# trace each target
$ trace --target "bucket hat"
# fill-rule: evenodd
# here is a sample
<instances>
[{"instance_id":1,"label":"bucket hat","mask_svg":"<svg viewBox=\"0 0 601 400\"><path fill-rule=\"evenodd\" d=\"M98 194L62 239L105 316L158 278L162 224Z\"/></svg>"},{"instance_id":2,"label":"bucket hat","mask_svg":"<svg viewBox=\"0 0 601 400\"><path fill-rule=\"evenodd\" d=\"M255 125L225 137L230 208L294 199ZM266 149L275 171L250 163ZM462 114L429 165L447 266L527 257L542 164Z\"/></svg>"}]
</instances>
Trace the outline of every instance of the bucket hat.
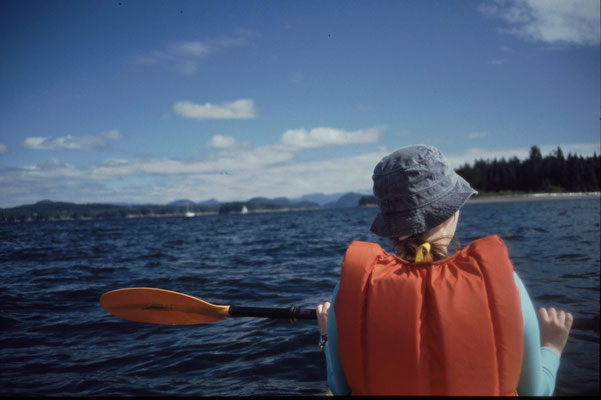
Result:
<instances>
[{"instance_id":1,"label":"bucket hat","mask_svg":"<svg viewBox=\"0 0 601 400\"><path fill-rule=\"evenodd\" d=\"M383 237L405 237L424 232L441 224L451 217L472 195L477 193L469 184L452 169L444 155L435 147L427 145L414 145L402 148L383 158L376 166L373 173L373 192L379 207L379 211L371 227L372 232Z\"/></svg>"}]
</instances>

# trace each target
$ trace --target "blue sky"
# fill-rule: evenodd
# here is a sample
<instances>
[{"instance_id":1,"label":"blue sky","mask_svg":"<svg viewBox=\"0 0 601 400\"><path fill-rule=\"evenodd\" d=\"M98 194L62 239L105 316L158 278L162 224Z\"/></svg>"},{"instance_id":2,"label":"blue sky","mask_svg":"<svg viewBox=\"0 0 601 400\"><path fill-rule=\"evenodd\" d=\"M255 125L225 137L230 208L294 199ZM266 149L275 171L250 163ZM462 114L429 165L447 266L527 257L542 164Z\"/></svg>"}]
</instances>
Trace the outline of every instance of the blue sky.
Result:
<instances>
[{"instance_id":1,"label":"blue sky","mask_svg":"<svg viewBox=\"0 0 601 400\"><path fill-rule=\"evenodd\" d=\"M527 156L530 147L537 144L545 155L560 145L566 154L600 154L600 8L598 0L408 1L125 1L7 1L0 2L0 88L0 207L10 207L46 199L77 202L129 202L164 203L183 198L199 201L215 198L221 201L244 200L257 196L294 198L309 193L369 192L373 167L385 155L407 144L425 143L439 147L455 166L481 158Z\"/></svg>"}]
</instances>

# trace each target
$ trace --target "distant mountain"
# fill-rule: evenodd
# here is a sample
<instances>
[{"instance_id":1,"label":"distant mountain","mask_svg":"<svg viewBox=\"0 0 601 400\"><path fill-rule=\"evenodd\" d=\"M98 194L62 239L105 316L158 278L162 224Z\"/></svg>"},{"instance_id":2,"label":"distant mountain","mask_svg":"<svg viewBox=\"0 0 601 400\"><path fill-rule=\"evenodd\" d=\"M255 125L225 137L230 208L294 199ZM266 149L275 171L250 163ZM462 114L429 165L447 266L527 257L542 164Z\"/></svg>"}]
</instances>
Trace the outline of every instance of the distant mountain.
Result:
<instances>
[{"instance_id":1,"label":"distant mountain","mask_svg":"<svg viewBox=\"0 0 601 400\"><path fill-rule=\"evenodd\" d=\"M275 198L272 200L276 203L284 205L289 205L291 202L292 201L285 197L277 197L279 198Z\"/></svg>"},{"instance_id":2,"label":"distant mountain","mask_svg":"<svg viewBox=\"0 0 601 400\"><path fill-rule=\"evenodd\" d=\"M351 208L359 206L359 201L363 196L362 194L350 192L343 195L336 201L327 203L322 206L325 208Z\"/></svg>"},{"instance_id":3,"label":"distant mountain","mask_svg":"<svg viewBox=\"0 0 601 400\"><path fill-rule=\"evenodd\" d=\"M91 203L79 204L45 199L33 204L4 209L0 208L0 222L46 221L53 220L112 218L125 218L151 216L182 216L187 209L196 213L226 213L239 211L245 208L250 212L255 212L295 210L314 210L322 208L338 208L359 207L359 200L363 196L355 192L350 192L340 196L318 193L307 195L300 198L292 199L281 197L270 199L266 197L257 197L244 201L222 203L213 198L196 203L188 199L179 199L166 204L141 204L120 202L110 203ZM333 198L333 200L323 205L319 203ZM313 201L308 199L315 199L319 201Z\"/></svg>"},{"instance_id":4,"label":"distant mountain","mask_svg":"<svg viewBox=\"0 0 601 400\"><path fill-rule=\"evenodd\" d=\"M293 208L316 209L323 207L319 204L308 200L303 200L301 201L294 201L292 204Z\"/></svg>"},{"instance_id":5,"label":"distant mountain","mask_svg":"<svg viewBox=\"0 0 601 400\"><path fill-rule=\"evenodd\" d=\"M0 223L5 222L43 221L58 220L87 219L105 219L152 216L156 217L161 216L183 216L186 208L179 205L140 205L120 206L112 204L98 203L79 204L66 202L43 201L32 205L26 205L5 209L0 209ZM195 212L217 212L218 207L212 206L193 206Z\"/></svg>"},{"instance_id":6,"label":"distant mountain","mask_svg":"<svg viewBox=\"0 0 601 400\"><path fill-rule=\"evenodd\" d=\"M207 206L216 206L222 203L213 198L211 198L211 199L196 203L198 204L196 205Z\"/></svg>"},{"instance_id":7,"label":"distant mountain","mask_svg":"<svg viewBox=\"0 0 601 400\"><path fill-rule=\"evenodd\" d=\"M267 206L270 208L320 208L319 204L315 202L304 200L291 200L285 197L280 197L271 199L264 197L256 197L248 200L246 202L247 205L256 205Z\"/></svg>"},{"instance_id":8,"label":"distant mountain","mask_svg":"<svg viewBox=\"0 0 601 400\"><path fill-rule=\"evenodd\" d=\"M298 198L293 199L292 201L311 201L323 206L324 204L337 201L343 193L328 194L320 193L315 193L311 194L304 195Z\"/></svg>"},{"instance_id":9,"label":"distant mountain","mask_svg":"<svg viewBox=\"0 0 601 400\"><path fill-rule=\"evenodd\" d=\"M176 200L169 203L166 205L173 206L185 206L192 205L196 204L192 201L188 199L178 199L180 200Z\"/></svg>"},{"instance_id":10,"label":"distant mountain","mask_svg":"<svg viewBox=\"0 0 601 400\"><path fill-rule=\"evenodd\" d=\"M243 202L229 202L221 204L219 208L219 214L238 213L245 207L248 212L271 210L279 210L288 209L292 210L305 209L319 209L321 206L317 203L305 200L299 201L296 200L292 201L284 197L280 197L272 199L264 197L255 197Z\"/></svg>"},{"instance_id":11,"label":"distant mountain","mask_svg":"<svg viewBox=\"0 0 601 400\"><path fill-rule=\"evenodd\" d=\"M274 203L274 201L268 198L264 197L255 197L250 199L249 200L248 198L247 203L253 203L257 204L266 203Z\"/></svg>"}]
</instances>

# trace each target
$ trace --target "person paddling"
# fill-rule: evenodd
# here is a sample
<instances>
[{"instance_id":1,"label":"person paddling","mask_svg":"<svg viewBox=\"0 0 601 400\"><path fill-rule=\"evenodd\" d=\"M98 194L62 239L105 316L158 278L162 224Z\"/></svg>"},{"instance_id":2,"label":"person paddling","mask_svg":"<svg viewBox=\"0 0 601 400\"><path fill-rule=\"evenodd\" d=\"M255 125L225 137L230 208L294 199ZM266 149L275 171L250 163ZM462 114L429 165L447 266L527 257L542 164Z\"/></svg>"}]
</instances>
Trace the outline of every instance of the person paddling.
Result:
<instances>
[{"instance_id":1,"label":"person paddling","mask_svg":"<svg viewBox=\"0 0 601 400\"><path fill-rule=\"evenodd\" d=\"M415 145L402 148L383 158L373 171L373 190L380 209L371 227L371 231L390 240L396 254L390 254L374 243L353 241L348 247L342 265L340 282L336 285L331 301L318 305L316 311L320 336L320 346L326 357L328 385L334 395L552 395L561 354L566 344L573 318L570 313L552 308L540 308L538 318L524 285L514 271L505 245L499 236L482 237L448 257L448 250L458 222L460 209L476 191L452 169L443 154L433 146Z\"/></svg>"}]
</instances>

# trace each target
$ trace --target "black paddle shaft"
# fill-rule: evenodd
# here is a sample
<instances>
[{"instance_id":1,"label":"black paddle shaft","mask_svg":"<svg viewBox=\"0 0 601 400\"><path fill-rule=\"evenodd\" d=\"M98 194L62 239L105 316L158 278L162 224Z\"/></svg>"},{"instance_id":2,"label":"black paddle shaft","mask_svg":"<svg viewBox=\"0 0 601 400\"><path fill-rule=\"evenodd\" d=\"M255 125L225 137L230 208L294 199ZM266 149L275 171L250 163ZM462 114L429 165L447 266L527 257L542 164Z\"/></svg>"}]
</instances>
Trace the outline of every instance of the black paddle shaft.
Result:
<instances>
[{"instance_id":1,"label":"black paddle shaft","mask_svg":"<svg viewBox=\"0 0 601 400\"><path fill-rule=\"evenodd\" d=\"M572 329L577 330L592 330L598 334L600 327L600 315L595 316L590 318L582 318L574 319Z\"/></svg>"},{"instance_id":2,"label":"black paddle shaft","mask_svg":"<svg viewBox=\"0 0 601 400\"><path fill-rule=\"evenodd\" d=\"M288 319L291 323L301 319L306 320L316 320L316 313L315 309L302 309L293 305L289 308L272 308L248 307L230 306L229 311L229 315L232 317L252 317L273 318Z\"/></svg>"},{"instance_id":3,"label":"black paddle shaft","mask_svg":"<svg viewBox=\"0 0 601 400\"><path fill-rule=\"evenodd\" d=\"M253 317L270 318L287 319L291 322L295 322L297 320L316 320L316 313L315 309L302 309L293 305L289 308L273 308L251 307L230 306L229 311L229 315L232 317ZM599 315L590 318L582 318L574 319L572 327L573 330L592 330L599 333Z\"/></svg>"}]
</instances>

